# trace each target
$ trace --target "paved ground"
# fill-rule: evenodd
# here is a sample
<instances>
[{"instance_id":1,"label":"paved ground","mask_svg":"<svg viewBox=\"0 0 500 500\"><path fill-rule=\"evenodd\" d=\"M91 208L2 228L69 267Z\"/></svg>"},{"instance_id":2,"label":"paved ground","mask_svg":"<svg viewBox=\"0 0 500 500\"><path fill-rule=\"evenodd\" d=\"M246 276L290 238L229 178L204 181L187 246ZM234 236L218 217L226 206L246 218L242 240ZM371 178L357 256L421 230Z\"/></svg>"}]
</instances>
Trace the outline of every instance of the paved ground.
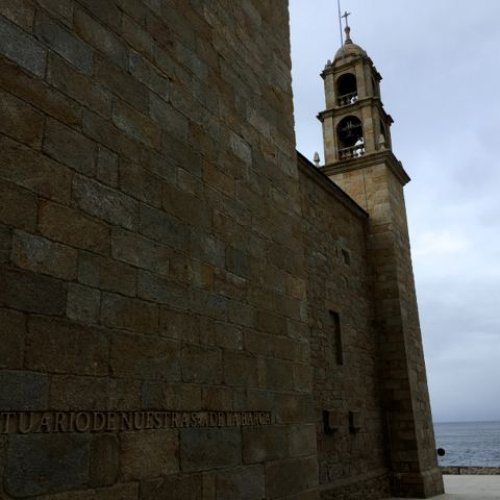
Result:
<instances>
[{"instance_id":1,"label":"paved ground","mask_svg":"<svg viewBox=\"0 0 500 500\"><path fill-rule=\"evenodd\" d=\"M432 500L500 500L500 475L443 475L446 494L435 497ZM388 499L391 500L399 500L397 499Z\"/></svg>"}]
</instances>

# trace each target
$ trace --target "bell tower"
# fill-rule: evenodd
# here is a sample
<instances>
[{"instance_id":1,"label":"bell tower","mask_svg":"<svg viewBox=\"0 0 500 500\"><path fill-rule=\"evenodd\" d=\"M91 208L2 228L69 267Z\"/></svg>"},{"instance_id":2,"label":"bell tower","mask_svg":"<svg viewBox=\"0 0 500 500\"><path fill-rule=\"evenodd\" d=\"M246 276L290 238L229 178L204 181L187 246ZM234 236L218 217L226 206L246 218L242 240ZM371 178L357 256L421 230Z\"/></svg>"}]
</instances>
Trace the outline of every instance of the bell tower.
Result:
<instances>
[{"instance_id":1,"label":"bell tower","mask_svg":"<svg viewBox=\"0 0 500 500\"><path fill-rule=\"evenodd\" d=\"M380 95L380 85L381 77L370 59L362 48L352 42L350 35L350 28L346 26L346 42L338 51L333 62L328 62L321 75L324 80L326 103L326 110L319 114L319 118L323 124L325 155L325 164L329 165L341 161L359 157L391 148L390 126L393 122L391 116L386 113L383 107Z\"/></svg>"},{"instance_id":2,"label":"bell tower","mask_svg":"<svg viewBox=\"0 0 500 500\"><path fill-rule=\"evenodd\" d=\"M321 74L324 81L326 110L317 115L323 126L325 161L322 171L369 213L368 242L379 343L380 389L386 428L388 467L391 472L392 495L402 497L428 497L443 493L442 475L437 465L435 445L413 274L403 188L410 180L401 163L393 154L390 130L393 120L385 111L381 100L380 85L381 77L367 53L352 41L347 24L345 43L337 52L333 61L329 61Z\"/></svg>"}]
</instances>

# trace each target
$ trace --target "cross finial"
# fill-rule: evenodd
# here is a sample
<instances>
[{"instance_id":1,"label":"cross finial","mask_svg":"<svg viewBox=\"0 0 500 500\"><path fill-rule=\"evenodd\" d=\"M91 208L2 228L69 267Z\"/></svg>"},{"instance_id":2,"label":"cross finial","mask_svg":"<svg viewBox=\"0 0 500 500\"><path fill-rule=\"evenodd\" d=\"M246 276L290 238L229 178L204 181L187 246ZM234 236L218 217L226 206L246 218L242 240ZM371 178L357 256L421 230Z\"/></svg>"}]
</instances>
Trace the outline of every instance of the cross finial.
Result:
<instances>
[{"instance_id":1,"label":"cross finial","mask_svg":"<svg viewBox=\"0 0 500 500\"><path fill-rule=\"evenodd\" d=\"M346 28L348 28L349 27L348 22L348 17L352 14L349 12L345 11L343 15L341 17L345 19L346 24Z\"/></svg>"},{"instance_id":2,"label":"cross finial","mask_svg":"<svg viewBox=\"0 0 500 500\"><path fill-rule=\"evenodd\" d=\"M345 19L345 24L346 24L345 28L346 38L345 43L352 43L352 41L350 37L350 27L348 23L348 17L352 14L349 12L345 11L345 12L341 17Z\"/></svg>"}]
</instances>

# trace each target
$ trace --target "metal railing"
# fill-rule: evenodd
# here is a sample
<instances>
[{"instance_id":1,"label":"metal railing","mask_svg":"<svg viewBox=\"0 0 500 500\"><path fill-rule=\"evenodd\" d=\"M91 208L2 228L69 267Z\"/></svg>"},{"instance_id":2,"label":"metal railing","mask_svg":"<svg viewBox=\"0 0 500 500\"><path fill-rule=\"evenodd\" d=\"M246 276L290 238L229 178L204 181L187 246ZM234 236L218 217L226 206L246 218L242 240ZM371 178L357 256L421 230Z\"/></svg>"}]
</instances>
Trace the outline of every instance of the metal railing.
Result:
<instances>
[{"instance_id":1,"label":"metal railing","mask_svg":"<svg viewBox=\"0 0 500 500\"><path fill-rule=\"evenodd\" d=\"M338 154L339 152L339 159L342 160L346 160L360 157L364 155L365 153L365 147L364 143L359 145L355 145L351 147L339 149Z\"/></svg>"},{"instance_id":2,"label":"metal railing","mask_svg":"<svg viewBox=\"0 0 500 500\"><path fill-rule=\"evenodd\" d=\"M351 93L340 96L337 99L337 105L340 106L345 106L353 104L358 101L358 96L357 92L351 92Z\"/></svg>"}]
</instances>

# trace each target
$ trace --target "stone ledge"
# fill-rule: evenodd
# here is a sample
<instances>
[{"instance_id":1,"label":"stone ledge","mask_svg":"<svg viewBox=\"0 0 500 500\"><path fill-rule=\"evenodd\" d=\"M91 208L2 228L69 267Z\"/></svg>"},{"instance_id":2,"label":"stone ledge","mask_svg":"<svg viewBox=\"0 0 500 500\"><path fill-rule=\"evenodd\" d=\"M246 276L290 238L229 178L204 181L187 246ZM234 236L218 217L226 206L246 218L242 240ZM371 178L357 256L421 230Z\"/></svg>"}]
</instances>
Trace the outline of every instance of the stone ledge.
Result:
<instances>
[{"instance_id":1,"label":"stone ledge","mask_svg":"<svg viewBox=\"0 0 500 500\"><path fill-rule=\"evenodd\" d=\"M374 153L370 153L363 156L347 160L339 161L325 165L322 169L322 172L328 176L335 174L347 172L382 164L386 165L401 183L404 186L411 180L407 173L404 169L402 164L395 156L391 150L385 149Z\"/></svg>"},{"instance_id":2,"label":"stone ledge","mask_svg":"<svg viewBox=\"0 0 500 500\"><path fill-rule=\"evenodd\" d=\"M441 466L442 474L449 475L500 475L500 467L493 467L471 466Z\"/></svg>"}]
</instances>

